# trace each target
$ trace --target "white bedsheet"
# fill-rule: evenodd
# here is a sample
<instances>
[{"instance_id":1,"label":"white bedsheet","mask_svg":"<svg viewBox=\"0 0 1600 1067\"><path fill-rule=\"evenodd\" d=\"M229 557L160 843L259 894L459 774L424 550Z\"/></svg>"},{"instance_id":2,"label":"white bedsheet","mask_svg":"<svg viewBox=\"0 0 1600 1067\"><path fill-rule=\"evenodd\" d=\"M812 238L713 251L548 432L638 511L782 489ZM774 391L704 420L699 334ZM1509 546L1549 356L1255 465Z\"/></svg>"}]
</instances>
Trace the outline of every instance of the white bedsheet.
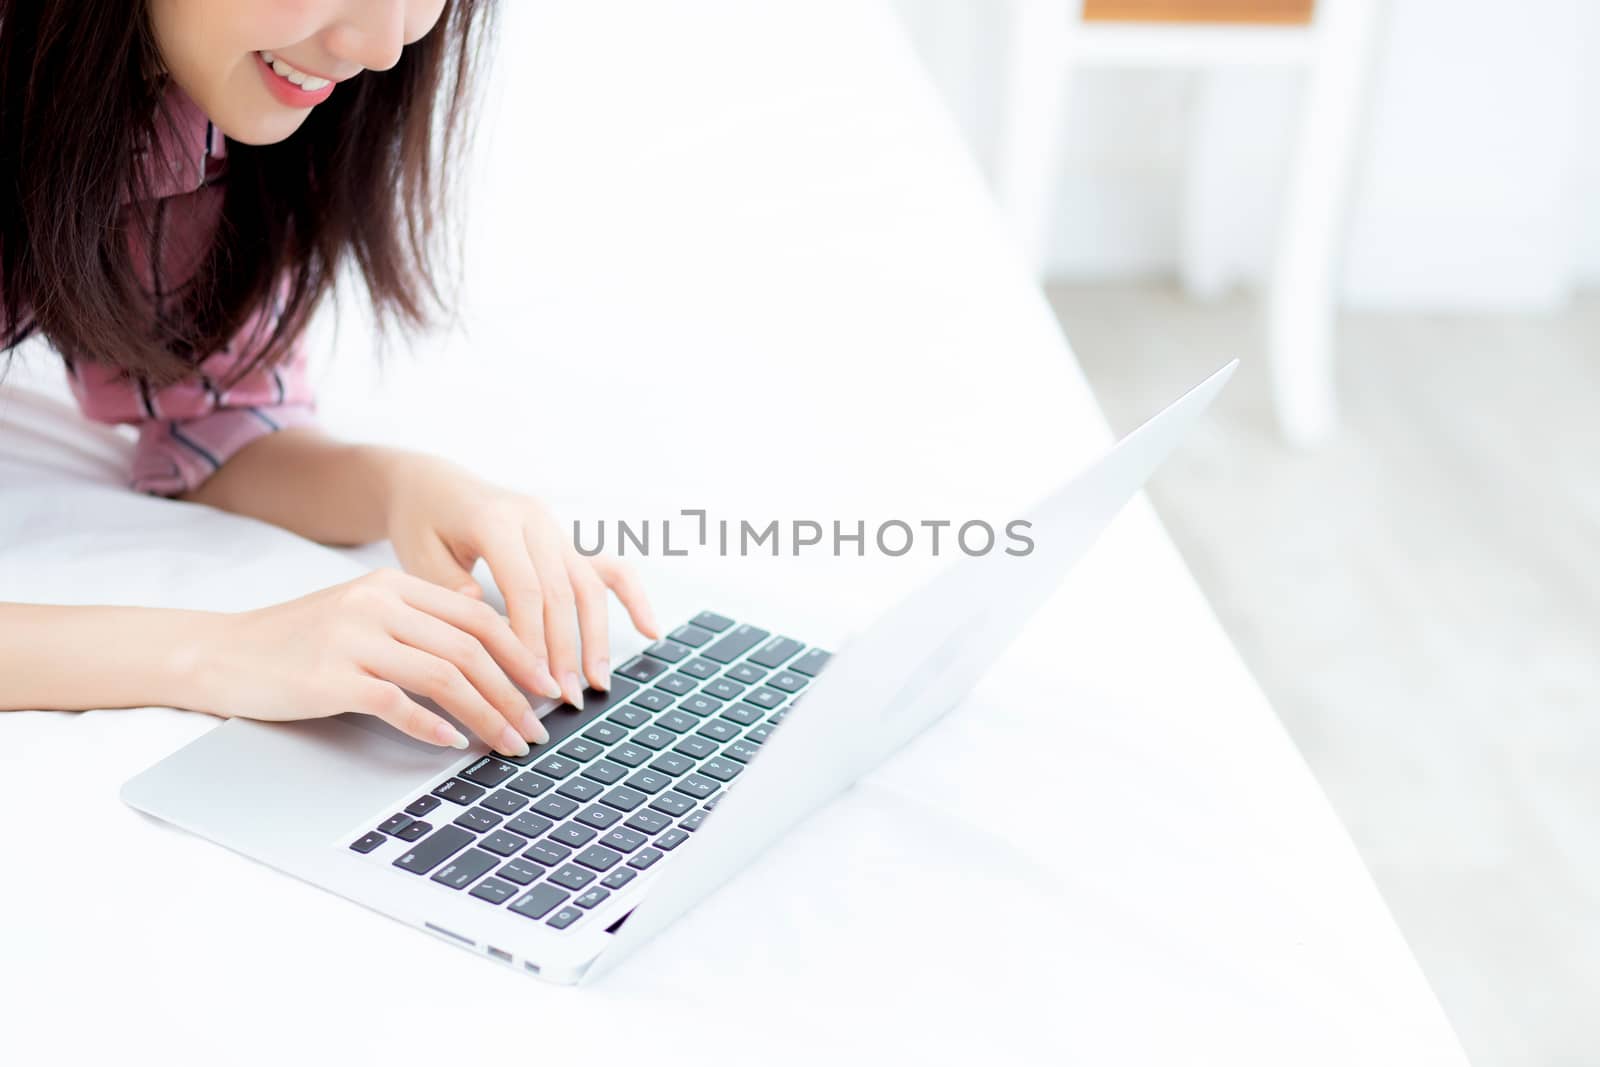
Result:
<instances>
[{"instance_id":1,"label":"white bedsheet","mask_svg":"<svg viewBox=\"0 0 1600 1067\"><path fill-rule=\"evenodd\" d=\"M959 709L599 985L576 990L541 985L136 814L117 802L120 782L214 724L173 709L0 715L0 1059L18 1063L115 1059L135 1048L169 1062L571 1062L585 1052L653 1064L864 1062L1335 1064L1463 1063L1457 1043L1343 830L1146 506L1127 512L1005 659ZM395 351L379 376L358 314L327 340L323 417L339 433L446 452L582 519L664 517L695 506L734 520L1004 517L1106 445L1106 428L1041 298L1010 257L977 180L884 9L856 3L519 3L506 5L492 115L475 184L466 329ZM359 574L385 550L332 551L252 521L120 490L127 437L77 421L47 360L31 359L0 393L0 600L145 603L231 610L277 601ZM919 553L899 560L653 558L640 562L664 621L713 606L830 643L934 566Z\"/></svg>"}]
</instances>

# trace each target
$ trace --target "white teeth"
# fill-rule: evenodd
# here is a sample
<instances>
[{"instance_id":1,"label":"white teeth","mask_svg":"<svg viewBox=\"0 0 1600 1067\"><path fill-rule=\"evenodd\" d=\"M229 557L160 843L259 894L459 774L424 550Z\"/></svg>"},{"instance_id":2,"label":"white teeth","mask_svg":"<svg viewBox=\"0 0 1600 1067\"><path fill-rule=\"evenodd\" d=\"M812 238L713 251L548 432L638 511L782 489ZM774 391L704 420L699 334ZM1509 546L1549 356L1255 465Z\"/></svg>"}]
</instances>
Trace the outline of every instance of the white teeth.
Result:
<instances>
[{"instance_id":1,"label":"white teeth","mask_svg":"<svg viewBox=\"0 0 1600 1067\"><path fill-rule=\"evenodd\" d=\"M259 55L273 70L276 74L305 91L315 92L331 84L330 80L305 73L297 69L266 51L260 51Z\"/></svg>"}]
</instances>

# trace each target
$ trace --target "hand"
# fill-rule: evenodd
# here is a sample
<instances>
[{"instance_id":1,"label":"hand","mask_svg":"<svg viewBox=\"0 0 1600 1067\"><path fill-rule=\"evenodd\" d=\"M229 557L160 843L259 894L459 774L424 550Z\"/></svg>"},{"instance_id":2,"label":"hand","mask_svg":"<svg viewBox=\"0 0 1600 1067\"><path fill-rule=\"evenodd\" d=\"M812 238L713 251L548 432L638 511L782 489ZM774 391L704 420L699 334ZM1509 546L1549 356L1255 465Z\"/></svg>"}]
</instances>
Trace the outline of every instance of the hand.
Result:
<instances>
[{"instance_id":1,"label":"hand","mask_svg":"<svg viewBox=\"0 0 1600 1067\"><path fill-rule=\"evenodd\" d=\"M292 601L242 613L214 617L192 647L199 707L226 715L276 721L324 717L352 710L372 714L417 740L464 749L469 742L448 722L405 695L402 688L431 698L497 751L520 757L549 736L514 681L529 689L547 674L500 614L486 603L388 568Z\"/></svg>"},{"instance_id":2,"label":"hand","mask_svg":"<svg viewBox=\"0 0 1600 1067\"><path fill-rule=\"evenodd\" d=\"M470 570L479 559L485 559L507 605L512 629L539 666L533 691L581 706L584 684L578 673L580 639L583 673L595 689L610 688L606 591L614 591L638 631L653 640L661 636L650 606L630 568L610 556L582 557L538 500L484 483L453 463L408 453L389 470L387 531L399 560L408 572L470 597L483 595Z\"/></svg>"}]
</instances>

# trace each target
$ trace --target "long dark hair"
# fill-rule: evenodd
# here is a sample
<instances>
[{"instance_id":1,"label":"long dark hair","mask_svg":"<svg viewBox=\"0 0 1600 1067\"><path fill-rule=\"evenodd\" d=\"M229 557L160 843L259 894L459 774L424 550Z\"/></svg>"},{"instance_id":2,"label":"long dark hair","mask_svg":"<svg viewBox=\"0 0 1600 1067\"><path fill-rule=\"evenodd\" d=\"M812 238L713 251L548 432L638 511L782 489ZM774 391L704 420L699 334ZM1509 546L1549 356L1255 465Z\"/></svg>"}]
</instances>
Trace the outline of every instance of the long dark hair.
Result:
<instances>
[{"instance_id":1,"label":"long dark hair","mask_svg":"<svg viewBox=\"0 0 1600 1067\"><path fill-rule=\"evenodd\" d=\"M158 385L192 374L196 361L226 345L256 312L277 303L279 314L256 359L237 373L281 359L347 263L354 263L383 321L420 326L440 305L441 291L432 268L446 183L444 164L460 144L472 78L493 0L449 0L438 24L388 71L369 71L342 85L287 140L260 147L229 141L220 224L194 275L160 308L141 281L129 244L137 236L154 249L156 234L130 232L151 222L124 207L141 196L140 155L154 142L167 84L144 2L127 15L113 14L105 0L0 0L0 348L9 349L36 331L67 356L109 363Z\"/></svg>"}]
</instances>

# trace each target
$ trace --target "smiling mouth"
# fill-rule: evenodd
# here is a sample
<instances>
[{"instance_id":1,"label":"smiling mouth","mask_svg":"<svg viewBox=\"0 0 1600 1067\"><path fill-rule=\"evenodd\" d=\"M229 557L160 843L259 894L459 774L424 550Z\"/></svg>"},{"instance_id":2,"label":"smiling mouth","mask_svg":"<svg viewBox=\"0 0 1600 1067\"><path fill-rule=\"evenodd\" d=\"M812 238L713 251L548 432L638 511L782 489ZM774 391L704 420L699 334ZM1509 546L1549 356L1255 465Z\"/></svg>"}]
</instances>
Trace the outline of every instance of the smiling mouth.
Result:
<instances>
[{"instance_id":1,"label":"smiling mouth","mask_svg":"<svg viewBox=\"0 0 1600 1067\"><path fill-rule=\"evenodd\" d=\"M332 84L332 80L300 71L269 51L261 51L257 53L265 64L279 77L305 92L316 92Z\"/></svg>"}]
</instances>

